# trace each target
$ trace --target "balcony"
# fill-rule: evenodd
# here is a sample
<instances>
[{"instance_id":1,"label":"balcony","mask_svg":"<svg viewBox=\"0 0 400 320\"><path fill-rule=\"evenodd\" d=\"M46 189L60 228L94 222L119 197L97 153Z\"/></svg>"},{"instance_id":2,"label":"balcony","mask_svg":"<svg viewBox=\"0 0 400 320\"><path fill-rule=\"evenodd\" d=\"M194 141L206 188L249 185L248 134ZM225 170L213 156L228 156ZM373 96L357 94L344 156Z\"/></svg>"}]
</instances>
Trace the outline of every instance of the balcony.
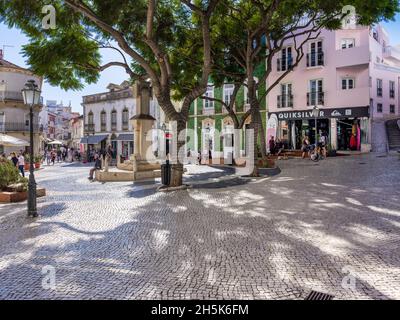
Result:
<instances>
[{"instance_id":1,"label":"balcony","mask_svg":"<svg viewBox=\"0 0 400 320\"><path fill-rule=\"evenodd\" d=\"M85 132L94 133L95 131L95 125L93 124L86 124L85 127Z\"/></svg>"},{"instance_id":2,"label":"balcony","mask_svg":"<svg viewBox=\"0 0 400 320\"><path fill-rule=\"evenodd\" d=\"M102 123L100 127L100 128L102 132L107 131L107 125L104 123Z\"/></svg>"},{"instance_id":3,"label":"balcony","mask_svg":"<svg viewBox=\"0 0 400 320\"><path fill-rule=\"evenodd\" d=\"M293 95L279 95L281 96L277 96L277 107L280 108L293 108Z\"/></svg>"},{"instance_id":4,"label":"balcony","mask_svg":"<svg viewBox=\"0 0 400 320\"><path fill-rule=\"evenodd\" d=\"M308 53L307 56L307 66L308 68L313 67L319 67L324 66L324 53L322 52L315 52L311 53Z\"/></svg>"},{"instance_id":5,"label":"balcony","mask_svg":"<svg viewBox=\"0 0 400 320\"><path fill-rule=\"evenodd\" d=\"M111 123L111 131L116 131L117 129L117 123Z\"/></svg>"},{"instance_id":6,"label":"balcony","mask_svg":"<svg viewBox=\"0 0 400 320\"><path fill-rule=\"evenodd\" d=\"M30 128L29 123L24 122L20 123L13 123L7 122L5 123L0 123L0 132L4 133L9 132L29 132ZM34 133L43 132L43 126L38 124L33 123L33 129Z\"/></svg>"},{"instance_id":7,"label":"balcony","mask_svg":"<svg viewBox=\"0 0 400 320\"><path fill-rule=\"evenodd\" d=\"M310 92L308 93L307 94L307 106L324 105L324 92Z\"/></svg>"},{"instance_id":8,"label":"balcony","mask_svg":"<svg viewBox=\"0 0 400 320\"><path fill-rule=\"evenodd\" d=\"M283 71L287 71L287 70L291 69L291 68L293 64L293 58L291 57L289 57L285 59L278 58L277 61L277 71L279 72Z\"/></svg>"},{"instance_id":9,"label":"balcony","mask_svg":"<svg viewBox=\"0 0 400 320\"><path fill-rule=\"evenodd\" d=\"M383 49L383 57L387 59L394 60L398 60L395 62L400 62L400 47L399 47L388 46Z\"/></svg>"},{"instance_id":10,"label":"balcony","mask_svg":"<svg viewBox=\"0 0 400 320\"><path fill-rule=\"evenodd\" d=\"M370 50L368 46L363 46L359 47L356 47L338 50L336 52L336 68L342 68L358 66L363 65L369 65L370 61Z\"/></svg>"},{"instance_id":11,"label":"balcony","mask_svg":"<svg viewBox=\"0 0 400 320\"><path fill-rule=\"evenodd\" d=\"M23 103L24 102L22 92L20 91L0 91L0 101L4 102L6 101L15 102L19 102ZM40 97L40 101L39 104L42 105L43 105L43 97Z\"/></svg>"}]
</instances>

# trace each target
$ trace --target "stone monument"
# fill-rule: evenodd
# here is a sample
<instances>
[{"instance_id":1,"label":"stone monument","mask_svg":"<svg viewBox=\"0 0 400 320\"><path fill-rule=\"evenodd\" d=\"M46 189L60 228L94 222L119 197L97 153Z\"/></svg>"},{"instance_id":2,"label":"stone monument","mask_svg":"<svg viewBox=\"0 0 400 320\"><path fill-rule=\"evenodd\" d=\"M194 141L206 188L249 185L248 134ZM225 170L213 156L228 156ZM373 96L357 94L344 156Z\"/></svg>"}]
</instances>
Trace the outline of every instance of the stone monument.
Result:
<instances>
[{"instance_id":1,"label":"stone monument","mask_svg":"<svg viewBox=\"0 0 400 320\"><path fill-rule=\"evenodd\" d=\"M133 165L133 181L142 180L159 177L161 176L161 164L156 158L152 151L152 140L151 133L156 119L150 115L150 101L152 93L151 90L150 83L137 81L135 84L136 100L136 115L131 118L133 129L134 127L134 152L130 159Z\"/></svg>"}]
</instances>

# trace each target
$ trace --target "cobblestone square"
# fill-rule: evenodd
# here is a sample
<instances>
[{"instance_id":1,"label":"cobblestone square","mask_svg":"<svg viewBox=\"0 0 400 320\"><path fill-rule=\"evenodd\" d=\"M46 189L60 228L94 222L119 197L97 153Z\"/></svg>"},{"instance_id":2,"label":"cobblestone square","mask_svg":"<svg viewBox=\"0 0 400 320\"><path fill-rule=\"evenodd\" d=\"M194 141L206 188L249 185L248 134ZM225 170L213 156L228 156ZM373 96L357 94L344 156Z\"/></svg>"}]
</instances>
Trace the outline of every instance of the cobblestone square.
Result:
<instances>
[{"instance_id":1,"label":"cobblestone square","mask_svg":"<svg viewBox=\"0 0 400 320\"><path fill-rule=\"evenodd\" d=\"M370 155L330 158L315 164L308 160L280 161L281 174L252 180L234 177L231 170L192 165L188 167L187 181L194 184L192 189L168 193L157 192L153 183L90 183L87 178L89 167L77 164L46 167L36 173L38 185L47 188L47 197L37 200L41 216L36 221L26 218L26 203L0 206L0 299L304 299L312 289L334 295L336 299L400 299L400 161L396 153L385 157ZM55 288L43 288L46 266L55 267Z\"/></svg>"}]
</instances>

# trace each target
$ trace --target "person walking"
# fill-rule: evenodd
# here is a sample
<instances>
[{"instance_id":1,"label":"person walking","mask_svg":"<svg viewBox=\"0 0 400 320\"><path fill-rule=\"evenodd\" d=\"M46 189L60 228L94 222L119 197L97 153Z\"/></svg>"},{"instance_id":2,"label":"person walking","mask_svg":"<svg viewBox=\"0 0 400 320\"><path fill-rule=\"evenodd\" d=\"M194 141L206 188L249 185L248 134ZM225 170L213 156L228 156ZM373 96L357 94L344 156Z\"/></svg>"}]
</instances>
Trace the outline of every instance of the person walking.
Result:
<instances>
[{"instance_id":1,"label":"person walking","mask_svg":"<svg viewBox=\"0 0 400 320\"><path fill-rule=\"evenodd\" d=\"M22 152L19 154L18 161L18 168L23 178L24 176L25 178L24 166L25 168L25 159Z\"/></svg>"},{"instance_id":2,"label":"person walking","mask_svg":"<svg viewBox=\"0 0 400 320\"><path fill-rule=\"evenodd\" d=\"M14 166L18 168L18 158L14 152L12 153L11 154L11 160L14 165Z\"/></svg>"},{"instance_id":3,"label":"person walking","mask_svg":"<svg viewBox=\"0 0 400 320\"><path fill-rule=\"evenodd\" d=\"M302 158L304 159L306 154L306 152L309 156L310 146L309 140L307 136L306 135L302 142L302 146L301 148L302 154Z\"/></svg>"}]
</instances>

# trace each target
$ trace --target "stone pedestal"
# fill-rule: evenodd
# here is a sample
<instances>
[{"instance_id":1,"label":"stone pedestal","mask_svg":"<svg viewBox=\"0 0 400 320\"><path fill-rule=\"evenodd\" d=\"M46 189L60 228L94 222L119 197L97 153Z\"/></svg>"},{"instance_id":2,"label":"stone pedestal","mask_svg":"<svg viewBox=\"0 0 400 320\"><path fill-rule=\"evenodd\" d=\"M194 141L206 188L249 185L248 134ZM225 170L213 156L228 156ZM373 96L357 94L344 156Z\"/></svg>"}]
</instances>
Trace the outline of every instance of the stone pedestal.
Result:
<instances>
[{"instance_id":1,"label":"stone pedestal","mask_svg":"<svg viewBox=\"0 0 400 320\"><path fill-rule=\"evenodd\" d=\"M156 158L152 151L152 137L151 133L153 128L153 124L157 120L151 116L149 111L150 107L151 89L149 83L143 82L136 82L135 87L137 93L136 104L137 111L135 116L131 118L133 129L134 127L134 154L130 157L133 167L134 180L141 180L153 178L161 176L161 164Z\"/></svg>"}]
</instances>

